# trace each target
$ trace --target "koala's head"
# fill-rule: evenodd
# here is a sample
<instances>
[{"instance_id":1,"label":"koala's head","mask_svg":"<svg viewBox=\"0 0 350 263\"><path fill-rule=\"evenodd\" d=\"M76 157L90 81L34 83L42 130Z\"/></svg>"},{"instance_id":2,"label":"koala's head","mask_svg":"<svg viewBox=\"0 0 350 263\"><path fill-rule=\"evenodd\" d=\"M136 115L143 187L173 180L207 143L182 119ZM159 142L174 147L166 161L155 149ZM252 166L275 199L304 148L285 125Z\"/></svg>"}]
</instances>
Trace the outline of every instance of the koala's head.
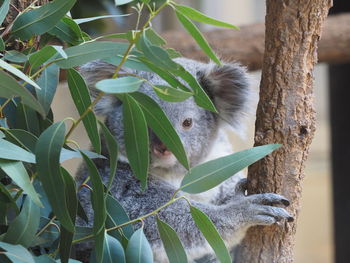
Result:
<instances>
[{"instance_id":1,"label":"koala's head","mask_svg":"<svg viewBox=\"0 0 350 263\"><path fill-rule=\"evenodd\" d=\"M217 134L218 129L223 120L238 129L246 113L251 111L251 98L255 96L253 91L249 87L248 75L245 68L236 63L219 66L212 63L206 64L187 59L182 58L174 60L196 77L199 83L212 100L219 113L215 114L200 107L195 103L192 97L182 102L166 102L158 98L151 87L146 82L142 85L139 91L145 93L158 103L170 120L181 139L187 153L191 166L198 164L208 153ZM121 158L126 160L125 150L123 137L122 104L114 95L105 95L97 104L95 108L96 113L106 117L106 124L118 141ZM151 158L150 171L157 173L160 171L165 172L177 172L182 171L182 167L173 155L154 133L150 129L150 154ZM93 61L81 67L80 71L90 87L92 96L94 96L96 92L94 88L95 83L101 79L110 78L114 72L115 67L104 62L98 61ZM136 71L129 69L124 69L124 71L142 76L154 85L168 85L164 80L154 73Z\"/></svg>"}]
</instances>

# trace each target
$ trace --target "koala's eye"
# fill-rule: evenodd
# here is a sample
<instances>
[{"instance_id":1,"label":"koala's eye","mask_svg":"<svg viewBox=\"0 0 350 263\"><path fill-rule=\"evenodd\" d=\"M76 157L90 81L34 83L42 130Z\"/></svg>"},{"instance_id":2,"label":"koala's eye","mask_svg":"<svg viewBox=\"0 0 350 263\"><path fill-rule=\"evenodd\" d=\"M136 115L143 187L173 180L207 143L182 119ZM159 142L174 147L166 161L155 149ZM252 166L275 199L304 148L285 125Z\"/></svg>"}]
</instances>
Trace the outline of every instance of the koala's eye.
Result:
<instances>
[{"instance_id":1,"label":"koala's eye","mask_svg":"<svg viewBox=\"0 0 350 263\"><path fill-rule=\"evenodd\" d=\"M184 129L188 129L191 128L193 123L192 122L192 118L188 118L184 120L182 124L182 126Z\"/></svg>"}]
</instances>

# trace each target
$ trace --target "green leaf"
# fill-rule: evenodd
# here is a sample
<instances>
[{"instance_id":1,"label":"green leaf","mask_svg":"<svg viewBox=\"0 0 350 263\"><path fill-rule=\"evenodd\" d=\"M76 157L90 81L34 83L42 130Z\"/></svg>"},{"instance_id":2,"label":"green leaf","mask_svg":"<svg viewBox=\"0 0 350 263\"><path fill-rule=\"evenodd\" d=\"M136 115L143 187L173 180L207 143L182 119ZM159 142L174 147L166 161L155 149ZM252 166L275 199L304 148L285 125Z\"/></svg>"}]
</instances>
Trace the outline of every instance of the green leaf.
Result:
<instances>
[{"instance_id":1,"label":"green leaf","mask_svg":"<svg viewBox=\"0 0 350 263\"><path fill-rule=\"evenodd\" d=\"M135 177L139 179L141 183L142 189L145 189L147 185L148 170L149 162L149 141L147 125L145 117L143 112L139 104L133 98L128 95L123 95L123 110L124 132L124 137L127 156Z\"/></svg>"},{"instance_id":2,"label":"green leaf","mask_svg":"<svg viewBox=\"0 0 350 263\"><path fill-rule=\"evenodd\" d=\"M81 149L79 149L79 151L74 150L70 150L63 148L62 149L60 156L60 163L61 163L67 160L75 158L82 158L81 151L91 159L97 158L101 158L105 159L107 158L99 154L85 150Z\"/></svg>"},{"instance_id":3,"label":"green leaf","mask_svg":"<svg viewBox=\"0 0 350 263\"><path fill-rule=\"evenodd\" d=\"M190 74L186 69L181 66L180 65L180 69L172 72L187 82L192 89L194 93L194 99L197 104L197 105L215 113L217 113L217 111L213 103L210 99L209 97L200 85L195 77Z\"/></svg>"},{"instance_id":4,"label":"green leaf","mask_svg":"<svg viewBox=\"0 0 350 263\"><path fill-rule=\"evenodd\" d=\"M17 129L5 129L6 137L7 140L23 148L28 151L32 152L33 154L35 151L35 145L37 141L37 137L31 133L25 130Z\"/></svg>"},{"instance_id":5,"label":"green leaf","mask_svg":"<svg viewBox=\"0 0 350 263\"><path fill-rule=\"evenodd\" d=\"M16 111L16 123L15 128L26 130L33 134L38 135L40 134L40 130L39 117L35 111L22 103L18 103Z\"/></svg>"},{"instance_id":6,"label":"green leaf","mask_svg":"<svg viewBox=\"0 0 350 263\"><path fill-rule=\"evenodd\" d=\"M1 25L6 17L7 14L9 10L10 0L4 0L0 8L0 25Z\"/></svg>"},{"instance_id":7,"label":"green leaf","mask_svg":"<svg viewBox=\"0 0 350 263\"><path fill-rule=\"evenodd\" d=\"M76 1L77 0L56 0L44 5L39 8L28 11L19 15L14 22L12 30L12 35L16 36L22 40L28 40L31 36L35 35L39 35L43 34L48 31L55 26L66 13L72 8Z\"/></svg>"},{"instance_id":8,"label":"green leaf","mask_svg":"<svg viewBox=\"0 0 350 263\"><path fill-rule=\"evenodd\" d=\"M189 165L186 153L181 141L177 133L172 124L167 117L163 111L157 103L145 94L137 92L130 95L138 102L141 107L146 118L148 124L152 130L176 157L183 166L187 169L189 169Z\"/></svg>"},{"instance_id":9,"label":"green leaf","mask_svg":"<svg viewBox=\"0 0 350 263\"><path fill-rule=\"evenodd\" d=\"M57 261L56 261L52 258L45 254L46 255L42 255L38 257L33 258L35 259L35 263L57 263Z\"/></svg>"},{"instance_id":10,"label":"green leaf","mask_svg":"<svg viewBox=\"0 0 350 263\"><path fill-rule=\"evenodd\" d=\"M174 70L178 69L178 64L176 63L171 59L166 51L160 47L152 45L147 38L146 34L144 31L143 34L138 43L138 45L146 57L155 64L165 69L170 70Z\"/></svg>"},{"instance_id":11,"label":"green leaf","mask_svg":"<svg viewBox=\"0 0 350 263\"><path fill-rule=\"evenodd\" d=\"M193 95L192 93L173 88L168 86L160 85L155 85L157 86L153 86L153 88L156 93L162 100L170 102L179 102L183 101L187 99Z\"/></svg>"},{"instance_id":12,"label":"green leaf","mask_svg":"<svg viewBox=\"0 0 350 263\"><path fill-rule=\"evenodd\" d=\"M107 15L92 17L86 18L74 19L74 20L78 25L80 24L89 22L102 19L110 18L121 17L130 16L130 14L124 14L120 15Z\"/></svg>"},{"instance_id":13,"label":"green leaf","mask_svg":"<svg viewBox=\"0 0 350 263\"><path fill-rule=\"evenodd\" d=\"M83 42L83 34L80 28L76 22L72 19L71 18L66 16L61 19L50 31L48 31L49 34L54 36L63 41L68 43L72 45L76 45L82 42Z\"/></svg>"},{"instance_id":14,"label":"green leaf","mask_svg":"<svg viewBox=\"0 0 350 263\"><path fill-rule=\"evenodd\" d=\"M130 239L126 250L126 262L129 263L153 263L153 253L150 245L145 236L143 232L143 228L141 228L136 231L135 232Z\"/></svg>"},{"instance_id":15,"label":"green leaf","mask_svg":"<svg viewBox=\"0 0 350 263\"><path fill-rule=\"evenodd\" d=\"M194 39L201 48L208 56L210 58L216 63L219 65L221 65L220 61L215 54L197 27L185 16L176 10L176 14L179 20L184 27L188 32Z\"/></svg>"},{"instance_id":16,"label":"green leaf","mask_svg":"<svg viewBox=\"0 0 350 263\"><path fill-rule=\"evenodd\" d=\"M127 4L135 0L115 0L115 5L117 6Z\"/></svg>"},{"instance_id":17,"label":"green leaf","mask_svg":"<svg viewBox=\"0 0 350 263\"><path fill-rule=\"evenodd\" d=\"M156 32L150 27L145 31L145 35L152 45L161 46L165 45L166 43L166 41Z\"/></svg>"},{"instance_id":18,"label":"green leaf","mask_svg":"<svg viewBox=\"0 0 350 263\"><path fill-rule=\"evenodd\" d=\"M4 51L6 47L5 48L5 44L2 38L0 36L0 51Z\"/></svg>"},{"instance_id":19,"label":"green leaf","mask_svg":"<svg viewBox=\"0 0 350 263\"><path fill-rule=\"evenodd\" d=\"M180 82L172 73L167 71L156 65L144 58L139 58L142 63L143 63L153 72L160 76L163 79L170 85L174 88L179 88L187 92L191 92L191 90L189 89Z\"/></svg>"},{"instance_id":20,"label":"green leaf","mask_svg":"<svg viewBox=\"0 0 350 263\"><path fill-rule=\"evenodd\" d=\"M59 161L60 153L64 143L65 135L65 131L66 131L64 122L57 122L44 131L39 138L36 147L36 161L37 163L36 167L45 192L49 200L53 210L60 222L68 231L73 232L74 230L74 225L70 217L66 201L65 184L61 172Z\"/></svg>"},{"instance_id":21,"label":"green leaf","mask_svg":"<svg viewBox=\"0 0 350 263\"><path fill-rule=\"evenodd\" d=\"M40 76L37 81L41 88L41 90L36 90L37 98L43 107L47 115L49 111L59 82L59 69L57 65L53 64L52 64L45 69Z\"/></svg>"},{"instance_id":22,"label":"green leaf","mask_svg":"<svg viewBox=\"0 0 350 263\"><path fill-rule=\"evenodd\" d=\"M92 197L92 205L94 212L93 232L95 237L95 246L97 261L101 263L103 256L103 244L105 232L106 210L106 203L105 199L104 188L101 178L97 169L94 163L83 153L82 154L83 158L87 165L88 170L90 177L91 183L92 181L93 192L91 193Z\"/></svg>"},{"instance_id":23,"label":"green leaf","mask_svg":"<svg viewBox=\"0 0 350 263\"><path fill-rule=\"evenodd\" d=\"M115 56L122 54L127 50L128 44L126 43L121 43L102 41L92 42L82 44L78 46L71 47L64 50L68 57L67 59L60 59L56 63L58 66L65 69L75 67L86 63L93 60L99 59L103 59L108 57Z\"/></svg>"},{"instance_id":24,"label":"green leaf","mask_svg":"<svg viewBox=\"0 0 350 263\"><path fill-rule=\"evenodd\" d=\"M76 192L76 185L74 180L70 174L63 168L61 168L62 175L65 183L66 189L65 188L66 194L66 201L68 208L68 209L72 222L75 222L76 218L78 201L77 199ZM74 232L69 231L63 227L61 229L60 238L60 242L59 247L60 257L62 262L68 262L68 260L70 256L73 238L74 236Z\"/></svg>"},{"instance_id":25,"label":"green leaf","mask_svg":"<svg viewBox=\"0 0 350 263\"><path fill-rule=\"evenodd\" d=\"M142 71L150 72L150 69L141 62L138 60L132 57L128 57L123 66L127 68L136 69ZM123 57L122 55L118 55L120 56L106 58L102 60L110 64L117 66L120 64L123 59Z\"/></svg>"},{"instance_id":26,"label":"green leaf","mask_svg":"<svg viewBox=\"0 0 350 263\"><path fill-rule=\"evenodd\" d=\"M35 263L35 262L32 256L29 251L22 246L20 245L12 245L4 242L0 242L0 248L1 248L6 251L4 252L0 252L7 256L7 258L16 263Z\"/></svg>"},{"instance_id":27,"label":"green leaf","mask_svg":"<svg viewBox=\"0 0 350 263\"><path fill-rule=\"evenodd\" d=\"M2 139L0 139L0 150L1 148L0 154L0 158L5 159L12 160L25 161L23 162L35 163L35 155L19 147L18 146L7 141Z\"/></svg>"},{"instance_id":28,"label":"green leaf","mask_svg":"<svg viewBox=\"0 0 350 263\"><path fill-rule=\"evenodd\" d=\"M88 89L84 80L77 70L73 69L67 69L68 80L68 84L70 92L76 107L81 117L85 111L89 108L91 104L91 100ZM100 138L98 130L96 117L93 112L89 111L82 120L87 133L90 140L96 152L99 153L101 152L101 147Z\"/></svg>"},{"instance_id":29,"label":"green leaf","mask_svg":"<svg viewBox=\"0 0 350 263\"><path fill-rule=\"evenodd\" d=\"M31 64L32 68L34 68L38 67L46 62L57 53L56 49L54 47L50 46L46 46L36 52L31 54L29 57L29 63Z\"/></svg>"},{"instance_id":30,"label":"green leaf","mask_svg":"<svg viewBox=\"0 0 350 263\"><path fill-rule=\"evenodd\" d=\"M237 29L239 29L239 28L231 24L223 22L207 16L200 12L190 7L182 5L175 5L176 10L186 17L196 21L212 25L222 27Z\"/></svg>"},{"instance_id":31,"label":"green leaf","mask_svg":"<svg viewBox=\"0 0 350 263\"><path fill-rule=\"evenodd\" d=\"M4 69L18 77L27 83L33 86L38 89L40 89L40 87L32 80L22 72L16 68L4 61L5 60L0 59L0 67ZM2 79L0 82L3 82ZM2 71L0 71L0 72L4 72Z\"/></svg>"},{"instance_id":32,"label":"green leaf","mask_svg":"<svg viewBox=\"0 0 350 263\"><path fill-rule=\"evenodd\" d=\"M16 63L23 63L27 61L28 59L28 57L26 55L15 50L10 50L5 53L4 58L5 60Z\"/></svg>"},{"instance_id":33,"label":"green leaf","mask_svg":"<svg viewBox=\"0 0 350 263\"><path fill-rule=\"evenodd\" d=\"M181 263L188 262L187 256L183 246L179 238L173 228L166 223L157 218L157 222L158 230L166 252L170 263Z\"/></svg>"},{"instance_id":34,"label":"green leaf","mask_svg":"<svg viewBox=\"0 0 350 263\"><path fill-rule=\"evenodd\" d=\"M107 234L106 233L104 241L103 254L103 259L102 263L114 263L116 262L121 263L125 263L125 257L124 250L121 244L118 240L111 236Z\"/></svg>"},{"instance_id":35,"label":"green leaf","mask_svg":"<svg viewBox=\"0 0 350 263\"><path fill-rule=\"evenodd\" d=\"M40 199L31 182L28 174L24 166L21 162L15 161L0 160L0 168L23 190L38 207L43 207L43 205Z\"/></svg>"},{"instance_id":36,"label":"green leaf","mask_svg":"<svg viewBox=\"0 0 350 263\"><path fill-rule=\"evenodd\" d=\"M118 153L118 145L115 137L111 134L110 130L106 127L104 123L99 121L99 125L101 129L102 134L109 154L109 158L110 172L109 180L106 193L107 192L109 192L112 186L116 173L117 169Z\"/></svg>"},{"instance_id":37,"label":"green leaf","mask_svg":"<svg viewBox=\"0 0 350 263\"><path fill-rule=\"evenodd\" d=\"M171 59L176 59L174 58L182 57L181 53L172 48L167 48L166 50Z\"/></svg>"},{"instance_id":38,"label":"green leaf","mask_svg":"<svg viewBox=\"0 0 350 263\"><path fill-rule=\"evenodd\" d=\"M129 221L131 221L130 220L127 214L122 206L115 198L110 195L107 195L106 200L107 218L106 222L106 226L107 228L111 228L120 225ZM128 225L119 230L114 230L109 232L109 234L116 238L120 241L122 240L122 233L126 238L130 238L134 232L132 226L133 225Z\"/></svg>"},{"instance_id":39,"label":"green leaf","mask_svg":"<svg viewBox=\"0 0 350 263\"><path fill-rule=\"evenodd\" d=\"M197 208L193 206L190 206L190 211L193 219L195 223L205 238L213 249L217 257L221 263L231 263L232 261L229 252L226 247L224 242L221 237L212 221L209 219L207 215Z\"/></svg>"},{"instance_id":40,"label":"green leaf","mask_svg":"<svg viewBox=\"0 0 350 263\"><path fill-rule=\"evenodd\" d=\"M31 198L26 198L24 204L20 213L10 224L8 230L5 235L3 241L12 244L19 244L25 247L29 247L36 234L37 230L39 226L40 218L40 208L32 202Z\"/></svg>"},{"instance_id":41,"label":"green leaf","mask_svg":"<svg viewBox=\"0 0 350 263\"><path fill-rule=\"evenodd\" d=\"M100 81L96 83L96 87L97 89L106 93L112 94L127 93L134 92L138 90L143 82L144 81L140 79L135 77L129 76L125 76L127 77L123 77L115 79L105 79Z\"/></svg>"},{"instance_id":42,"label":"green leaf","mask_svg":"<svg viewBox=\"0 0 350 263\"><path fill-rule=\"evenodd\" d=\"M255 147L242 151L223 157L201 164L193 168L186 174L181 183L181 190L188 193L200 193L208 190L218 185L238 172L244 168L259 160L269 154L276 149L280 147L279 143Z\"/></svg>"}]
</instances>

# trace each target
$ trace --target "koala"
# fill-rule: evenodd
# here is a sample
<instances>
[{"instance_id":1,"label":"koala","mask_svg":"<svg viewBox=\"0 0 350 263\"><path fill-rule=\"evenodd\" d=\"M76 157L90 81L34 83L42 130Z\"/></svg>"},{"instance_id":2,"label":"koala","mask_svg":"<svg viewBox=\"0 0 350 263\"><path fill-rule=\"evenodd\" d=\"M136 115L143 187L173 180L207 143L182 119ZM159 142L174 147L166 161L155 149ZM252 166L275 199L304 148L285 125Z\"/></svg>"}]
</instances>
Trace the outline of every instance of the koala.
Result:
<instances>
[{"instance_id":1,"label":"koala","mask_svg":"<svg viewBox=\"0 0 350 263\"><path fill-rule=\"evenodd\" d=\"M191 167L195 166L204 161L215 145L214 141L217 137L224 122L229 122L237 131L241 130L247 112L251 111L251 98L257 95L249 88L249 77L245 68L236 63L217 65L211 63L207 64L184 58L179 58L174 60L180 64L195 77L216 106L219 114L215 114L200 107L190 98L182 102L167 102L158 98L152 89L147 83L143 83L139 91L145 93L158 103L174 126L185 148ZM132 220L152 211L169 201L179 187L186 171L165 145L154 133L150 130L150 164L147 190L142 191L139 181L134 177L126 156L123 136L122 103L115 96L106 94L97 104L95 110L97 114L104 116L106 125L118 141L120 155L118 163L118 168L111 192L125 209ZM218 230L227 246L231 249L241 241L249 227L256 225L271 225L282 220L292 221L293 217L283 208L290 204L285 197L272 193L246 195L246 179L237 181L234 176L213 189L200 195L187 195L193 205L207 214ZM181 199L158 212L159 217L171 226L176 231L184 246L190 262L195 262L212 251L209 245L196 226L191 216L188 204L185 200ZM80 71L91 89L92 97L96 92L93 87L97 81L111 77L115 69L113 65L100 61L94 61L80 67ZM155 262L169 262L158 233L155 216L150 216L144 222L144 232L153 249ZM138 71L124 67L123 72L139 75L155 85L168 85L165 81L154 73ZM93 211L91 207L90 191L84 188L80 192L80 200L91 222L93 217ZM109 161L100 159L95 162L104 182L108 182L109 174ZM86 169L82 167L76 179L81 183L88 175ZM106 145L103 145L103 155L108 156ZM85 224L82 220L78 220L81 225ZM185 195L180 191L177 195ZM136 228L141 226L136 224Z\"/></svg>"}]
</instances>

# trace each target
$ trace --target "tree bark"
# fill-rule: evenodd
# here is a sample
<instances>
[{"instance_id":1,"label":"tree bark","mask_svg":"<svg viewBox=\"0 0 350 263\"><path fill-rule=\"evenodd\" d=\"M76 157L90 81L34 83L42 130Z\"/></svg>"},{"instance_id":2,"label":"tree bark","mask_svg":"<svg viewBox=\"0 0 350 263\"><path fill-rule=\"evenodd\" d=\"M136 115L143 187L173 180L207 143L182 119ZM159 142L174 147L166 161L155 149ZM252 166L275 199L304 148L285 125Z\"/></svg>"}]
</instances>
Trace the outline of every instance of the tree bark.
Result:
<instances>
[{"instance_id":1,"label":"tree bark","mask_svg":"<svg viewBox=\"0 0 350 263\"><path fill-rule=\"evenodd\" d=\"M315 129L315 113L313 105L313 68L317 61L317 44L320 37L322 25L332 3L332 0L307 0L303 1L291 0L267 0L266 31L265 51L264 55L262 77L260 88L260 101L258 105L255 138L255 145L274 143L282 144L281 148L266 158L251 166L248 172L248 194L274 192L284 195L291 201L289 211L296 220L300 207L299 202L301 195L301 182L303 178L304 166ZM268 227L254 227L250 229L240 248L236 254L238 263L288 263L293 262L294 235L296 231L296 223L281 222L281 224Z\"/></svg>"},{"instance_id":2,"label":"tree bark","mask_svg":"<svg viewBox=\"0 0 350 263\"><path fill-rule=\"evenodd\" d=\"M256 70L261 69L264 51L265 28L263 23L242 26L239 31L223 29L214 30L204 33L205 36L216 52L224 59L230 61L235 60L239 61L245 65L251 70ZM333 63L339 63L350 62L350 13L328 17L326 21L323 30L322 38L319 44L318 55L320 62ZM207 60L207 56L203 53L193 39L188 37L187 33L180 31L170 31L162 34L168 42L170 46L175 48L183 54L183 56L203 61Z\"/></svg>"}]
</instances>

